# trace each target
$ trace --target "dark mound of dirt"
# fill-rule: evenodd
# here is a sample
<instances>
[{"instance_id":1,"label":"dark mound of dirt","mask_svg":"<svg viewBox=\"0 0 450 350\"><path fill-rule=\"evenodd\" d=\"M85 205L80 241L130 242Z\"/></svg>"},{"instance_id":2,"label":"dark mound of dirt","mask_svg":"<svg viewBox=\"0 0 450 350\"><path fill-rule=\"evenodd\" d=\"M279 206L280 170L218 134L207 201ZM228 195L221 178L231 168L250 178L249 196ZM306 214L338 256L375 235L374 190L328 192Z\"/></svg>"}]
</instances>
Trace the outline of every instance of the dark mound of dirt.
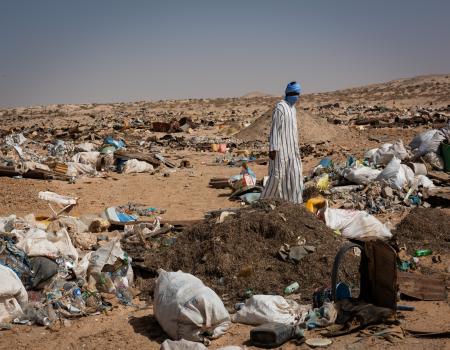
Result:
<instances>
[{"instance_id":1,"label":"dark mound of dirt","mask_svg":"<svg viewBox=\"0 0 450 350\"><path fill-rule=\"evenodd\" d=\"M415 208L403 219L393 232L395 238L401 245L405 244L407 248L408 253L413 254L415 249L431 249L437 253L443 253L450 252L450 216L442 210L434 208Z\"/></svg>"},{"instance_id":2,"label":"dark mound of dirt","mask_svg":"<svg viewBox=\"0 0 450 350\"><path fill-rule=\"evenodd\" d=\"M218 293L226 303L235 302L243 297L246 290L251 289L254 294L282 294L285 287L296 281L300 284L301 300L311 300L314 289L330 284L331 269L334 258L344 240L336 235L323 223L299 205L271 201L276 206L274 210L268 202L262 202L256 207L241 210L237 215L228 217L219 225L213 220L206 221L179 235L175 244L171 247L162 247L157 251L146 255L145 264L148 270L155 271L159 268L171 271L181 270L193 274ZM306 240L306 245L315 246L315 250L295 264L283 261L278 255L279 248L285 243L294 245L300 237ZM347 281L357 283L357 257L349 257L341 275Z\"/></svg>"}]
</instances>

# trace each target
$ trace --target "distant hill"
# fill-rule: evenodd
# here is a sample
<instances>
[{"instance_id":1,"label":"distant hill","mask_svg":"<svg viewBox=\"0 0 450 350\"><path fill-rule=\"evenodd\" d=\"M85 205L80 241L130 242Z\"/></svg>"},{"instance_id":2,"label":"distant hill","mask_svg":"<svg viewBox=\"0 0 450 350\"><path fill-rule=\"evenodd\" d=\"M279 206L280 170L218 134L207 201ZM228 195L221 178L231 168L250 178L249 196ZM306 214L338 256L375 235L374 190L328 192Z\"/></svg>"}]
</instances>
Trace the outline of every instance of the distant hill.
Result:
<instances>
[{"instance_id":1,"label":"distant hill","mask_svg":"<svg viewBox=\"0 0 450 350\"><path fill-rule=\"evenodd\" d=\"M246 99L250 98L265 97L272 97L274 96L260 91L252 91L254 92L250 92L240 97L242 98L246 98Z\"/></svg>"},{"instance_id":2,"label":"distant hill","mask_svg":"<svg viewBox=\"0 0 450 350\"><path fill-rule=\"evenodd\" d=\"M394 103L399 106L403 106L407 107L417 105L446 105L450 104L450 73L448 74L417 76L412 78L399 79L386 82L328 92L302 95L302 101L306 103L319 104L338 102L350 104L358 103L383 104L390 104Z\"/></svg>"}]
</instances>

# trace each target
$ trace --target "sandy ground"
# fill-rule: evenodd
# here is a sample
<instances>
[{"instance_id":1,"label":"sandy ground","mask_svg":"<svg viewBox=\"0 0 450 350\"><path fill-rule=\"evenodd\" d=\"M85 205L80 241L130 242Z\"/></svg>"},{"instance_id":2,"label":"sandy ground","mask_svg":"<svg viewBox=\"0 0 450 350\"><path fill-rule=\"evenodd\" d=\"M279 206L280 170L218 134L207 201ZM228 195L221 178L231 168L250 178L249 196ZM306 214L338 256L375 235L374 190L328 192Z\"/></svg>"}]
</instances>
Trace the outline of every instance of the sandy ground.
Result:
<instances>
[{"instance_id":1,"label":"sandy ground","mask_svg":"<svg viewBox=\"0 0 450 350\"><path fill-rule=\"evenodd\" d=\"M98 350L115 349L119 350L128 349L158 349L166 337L153 315L152 306L141 305L140 308L127 307L119 306L106 314L96 315L70 321L65 324L57 324L49 328L23 326L17 327L12 331L3 331L0 335L0 349L34 349L38 350L57 349L94 349ZM418 349L450 349L450 342L445 339L421 339L410 337L397 341L393 344L385 340L374 337L359 337L355 334L331 339L334 343L327 349L400 349L405 350ZM407 304L415 307L416 311L402 313L406 327L413 329L441 330L448 326L448 317L450 310L448 303L442 302L409 302ZM211 342L209 348L213 350L226 345L235 345L246 346L251 349L256 348L249 345L250 326L234 324L225 336ZM304 349L311 349L306 344L300 345L291 342L284 344L281 348L286 350L299 348ZM306 337L320 337L319 332L306 332Z\"/></svg>"}]
</instances>

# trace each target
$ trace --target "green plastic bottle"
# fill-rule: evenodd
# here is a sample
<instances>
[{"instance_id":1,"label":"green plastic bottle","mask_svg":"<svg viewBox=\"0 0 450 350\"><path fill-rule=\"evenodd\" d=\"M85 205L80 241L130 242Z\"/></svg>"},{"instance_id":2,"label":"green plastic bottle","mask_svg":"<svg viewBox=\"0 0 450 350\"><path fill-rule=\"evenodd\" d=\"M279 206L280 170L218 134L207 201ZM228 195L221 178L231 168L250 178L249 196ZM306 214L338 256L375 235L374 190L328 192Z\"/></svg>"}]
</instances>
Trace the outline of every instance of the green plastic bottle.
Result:
<instances>
[{"instance_id":1,"label":"green plastic bottle","mask_svg":"<svg viewBox=\"0 0 450 350\"><path fill-rule=\"evenodd\" d=\"M416 257L420 257L427 256L432 254L432 250L428 249L419 249L415 251L415 255Z\"/></svg>"}]
</instances>

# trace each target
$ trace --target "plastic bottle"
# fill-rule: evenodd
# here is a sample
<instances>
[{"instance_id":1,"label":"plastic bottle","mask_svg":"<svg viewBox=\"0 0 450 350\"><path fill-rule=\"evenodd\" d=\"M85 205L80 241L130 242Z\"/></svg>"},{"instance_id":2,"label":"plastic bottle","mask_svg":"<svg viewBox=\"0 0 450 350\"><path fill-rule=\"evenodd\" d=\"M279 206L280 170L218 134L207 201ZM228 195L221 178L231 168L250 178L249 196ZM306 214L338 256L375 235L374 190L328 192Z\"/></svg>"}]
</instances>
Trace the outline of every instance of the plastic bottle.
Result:
<instances>
[{"instance_id":1,"label":"plastic bottle","mask_svg":"<svg viewBox=\"0 0 450 350\"><path fill-rule=\"evenodd\" d=\"M415 255L416 257L420 257L427 256L432 254L432 250L428 249L419 249L415 251Z\"/></svg>"},{"instance_id":2,"label":"plastic bottle","mask_svg":"<svg viewBox=\"0 0 450 350\"><path fill-rule=\"evenodd\" d=\"M284 293L287 294L291 294L295 292L295 291L299 289L299 285L298 282L295 282L291 284L284 289Z\"/></svg>"},{"instance_id":3,"label":"plastic bottle","mask_svg":"<svg viewBox=\"0 0 450 350\"><path fill-rule=\"evenodd\" d=\"M85 305L80 288L77 287L72 290L72 296L73 306L80 310L81 311L84 309Z\"/></svg>"}]
</instances>

